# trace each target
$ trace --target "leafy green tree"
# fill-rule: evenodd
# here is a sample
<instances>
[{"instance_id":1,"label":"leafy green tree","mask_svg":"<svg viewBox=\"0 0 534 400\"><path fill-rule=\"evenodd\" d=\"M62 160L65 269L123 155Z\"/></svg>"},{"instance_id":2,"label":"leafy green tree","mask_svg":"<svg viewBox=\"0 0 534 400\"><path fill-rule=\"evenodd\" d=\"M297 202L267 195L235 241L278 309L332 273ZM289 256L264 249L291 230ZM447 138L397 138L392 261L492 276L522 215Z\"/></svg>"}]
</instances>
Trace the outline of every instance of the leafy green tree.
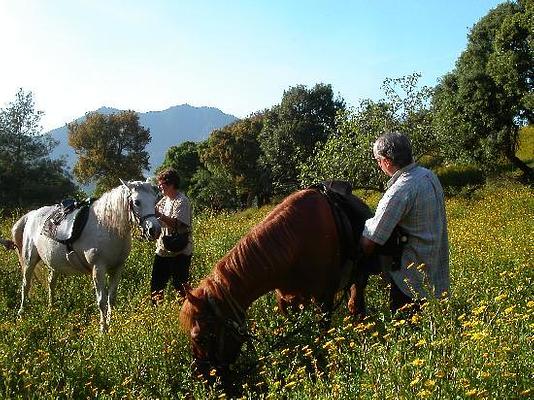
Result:
<instances>
[{"instance_id":1,"label":"leafy green tree","mask_svg":"<svg viewBox=\"0 0 534 400\"><path fill-rule=\"evenodd\" d=\"M323 84L317 84L311 90L302 85L294 86L284 92L281 103L265 112L264 125L259 138L260 146L263 154L260 158L260 165L265 169L272 180L272 187L275 194L280 195L288 194L299 187L298 173L300 165L311 156L317 143L324 143L335 130L336 126L336 114L345 108L344 101L339 98L335 99L331 86Z\"/></svg>"},{"instance_id":2,"label":"leafy green tree","mask_svg":"<svg viewBox=\"0 0 534 400\"><path fill-rule=\"evenodd\" d=\"M0 109L0 204L6 207L26 207L56 202L74 193L77 189L64 169L65 160L50 160L50 154L56 143L50 136L42 133L42 129L39 123L43 113L35 109L35 106L32 93L20 89L17 93L14 101L9 103L6 108Z\"/></svg>"},{"instance_id":3,"label":"leafy green tree","mask_svg":"<svg viewBox=\"0 0 534 400\"><path fill-rule=\"evenodd\" d=\"M435 111L434 126L449 160L466 160L474 162L489 171L506 158L532 181L534 177L532 169L516 156L518 137L520 127L533 121L534 100L534 3L530 0L503 3L499 5L480 20L470 31L467 48L458 59L454 70L443 77L437 87L433 101Z\"/></svg>"},{"instance_id":4,"label":"leafy green tree","mask_svg":"<svg viewBox=\"0 0 534 400\"><path fill-rule=\"evenodd\" d=\"M180 177L180 186L183 191L188 191L190 187L192 178L198 168L202 165L200 161L198 149L199 147L195 142L187 141L178 145L170 147L167 152L164 160L161 166L156 171L160 171L165 168L172 167L177 171Z\"/></svg>"},{"instance_id":5,"label":"leafy green tree","mask_svg":"<svg viewBox=\"0 0 534 400\"><path fill-rule=\"evenodd\" d=\"M220 168L226 171L232 179L233 185L239 197L243 207L250 207L254 199L262 189L262 170L258 163L261 151L258 138L263 126L263 115L258 113L247 118L240 120L220 129L215 130L211 133L201 157L203 162L209 170Z\"/></svg>"},{"instance_id":6,"label":"leafy green tree","mask_svg":"<svg viewBox=\"0 0 534 400\"><path fill-rule=\"evenodd\" d=\"M226 209L239 209L239 203L237 193L233 184L232 178L224 169L216 169L210 172L208 169L201 167L195 173L191 180L191 186L189 191L189 195L196 209L209 209L219 211Z\"/></svg>"},{"instance_id":7,"label":"leafy green tree","mask_svg":"<svg viewBox=\"0 0 534 400\"><path fill-rule=\"evenodd\" d=\"M368 99L361 101L358 106L339 114L337 122L337 133L329 138L326 143L318 145L313 156L301 166L300 179L304 186L318 181L336 179L350 181L355 188L382 190L385 180L372 156L372 145L378 136L389 131L400 131L409 136L412 142L415 160L419 160L424 155L429 155L436 151L436 141L431 129L432 117L430 110L431 88L418 85L420 74L413 74L405 77L385 80L382 88L386 97L376 102Z\"/></svg>"},{"instance_id":8,"label":"leafy green tree","mask_svg":"<svg viewBox=\"0 0 534 400\"><path fill-rule=\"evenodd\" d=\"M96 112L87 114L84 122L74 122L68 125L68 137L69 145L73 147L78 156L78 160L74 168L74 174L79 181L83 183L96 182L96 194L101 193L119 184L119 178L126 179L143 179L143 170L147 170L149 166L149 156L145 148L151 139L149 130L139 125L139 116L133 111L124 111L119 113L107 116Z\"/></svg>"}]
</instances>

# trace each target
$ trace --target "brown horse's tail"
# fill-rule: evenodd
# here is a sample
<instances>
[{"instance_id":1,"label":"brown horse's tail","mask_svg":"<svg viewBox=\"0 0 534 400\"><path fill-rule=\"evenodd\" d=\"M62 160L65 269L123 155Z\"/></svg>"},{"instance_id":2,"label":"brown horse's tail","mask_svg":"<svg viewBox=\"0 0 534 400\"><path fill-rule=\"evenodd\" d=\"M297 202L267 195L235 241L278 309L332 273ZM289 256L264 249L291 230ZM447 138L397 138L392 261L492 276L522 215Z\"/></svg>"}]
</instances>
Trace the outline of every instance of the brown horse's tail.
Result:
<instances>
[{"instance_id":1,"label":"brown horse's tail","mask_svg":"<svg viewBox=\"0 0 534 400\"><path fill-rule=\"evenodd\" d=\"M21 269L23 264L22 261L23 239L23 235L28 216L28 214L25 214L13 225L12 230L12 237L18 256Z\"/></svg>"}]
</instances>

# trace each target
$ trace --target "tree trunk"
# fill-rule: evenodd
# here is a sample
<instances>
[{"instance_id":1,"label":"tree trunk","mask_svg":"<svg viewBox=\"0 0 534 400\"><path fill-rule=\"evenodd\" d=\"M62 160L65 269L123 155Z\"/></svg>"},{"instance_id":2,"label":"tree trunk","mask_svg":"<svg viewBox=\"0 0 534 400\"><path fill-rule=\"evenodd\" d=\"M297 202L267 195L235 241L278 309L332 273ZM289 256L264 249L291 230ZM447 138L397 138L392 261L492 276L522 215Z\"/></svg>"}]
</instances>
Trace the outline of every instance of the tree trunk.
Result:
<instances>
[{"instance_id":1,"label":"tree trunk","mask_svg":"<svg viewBox=\"0 0 534 400\"><path fill-rule=\"evenodd\" d=\"M531 168L514 154L513 153L509 153L506 155L508 159L514 166L518 168L523 172L524 176L528 183L534 183L534 172L532 168Z\"/></svg>"}]
</instances>

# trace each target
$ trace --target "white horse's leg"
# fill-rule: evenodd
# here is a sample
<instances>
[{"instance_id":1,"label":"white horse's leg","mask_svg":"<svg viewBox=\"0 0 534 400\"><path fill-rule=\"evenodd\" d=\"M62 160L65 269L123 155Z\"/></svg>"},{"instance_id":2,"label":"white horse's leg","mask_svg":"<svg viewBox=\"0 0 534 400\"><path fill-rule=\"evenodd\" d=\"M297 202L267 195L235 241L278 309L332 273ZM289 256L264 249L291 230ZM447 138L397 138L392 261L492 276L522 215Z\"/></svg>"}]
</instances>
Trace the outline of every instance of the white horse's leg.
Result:
<instances>
[{"instance_id":1,"label":"white horse's leg","mask_svg":"<svg viewBox=\"0 0 534 400\"><path fill-rule=\"evenodd\" d=\"M22 277L21 300L21 304L18 313L19 316L23 315L25 302L31 287L31 282L36 264L39 260L36 249L32 246L29 254L24 254L22 258L24 260L24 264L22 267Z\"/></svg>"},{"instance_id":2,"label":"white horse's leg","mask_svg":"<svg viewBox=\"0 0 534 400\"><path fill-rule=\"evenodd\" d=\"M52 307L54 303L55 297L55 289L56 287L58 274L52 269L50 267L49 272L48 280L49 286L49 307Z\"/></svg>"},{"instance_id":3,"label":"white horse's leg","mask_svg":"<svg viewBox=\"0 0 534 400\"><path fill-rule=\"evenodd\" d=\"M111 319L112 309L115 305L116 301L116 294L122 271L122 266L118 267L109 272L108 299L107 322L109 326L109 324Z\"/></svg>"},{"instance_id":4,"label":"white horse's leg","mask_svg":"<svg viewBox=\"0 0 534 400\"><path fill-rule=\"evenodd\" d=\"M97 302L100 312L100 331L103 333L107 332L108 328L107 318L108 300L108 291L106 285L106 275L105 268L98 266L93 266L93 280L95 288Z\"/></svg>"}]
</instances>

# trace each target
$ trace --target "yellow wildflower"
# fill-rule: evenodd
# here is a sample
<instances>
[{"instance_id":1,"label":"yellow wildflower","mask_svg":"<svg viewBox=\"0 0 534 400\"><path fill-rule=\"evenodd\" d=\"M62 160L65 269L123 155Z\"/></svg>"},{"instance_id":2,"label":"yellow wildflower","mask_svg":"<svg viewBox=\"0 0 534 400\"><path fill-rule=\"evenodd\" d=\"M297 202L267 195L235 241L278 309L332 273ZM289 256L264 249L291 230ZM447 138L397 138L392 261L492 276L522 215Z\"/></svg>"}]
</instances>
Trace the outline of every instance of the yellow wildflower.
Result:
<instances>
[{"instance_id":1,"label":"yellow wildflower","mask_svg":"<svg viewBox=\"0 0 534 400\"><path fill-rule=\"evenodd\" d=\"M482 314L487 308L487 306L483 305L479 307L478 307L473 310L473 314L478 315Z\"/></svg>"},{"instance_id":2,"label":"yellow wildflower","mask_svg":"<svg viewBox=\"0 0 534 400\"><path fill-rule=\"evenodd\" d=\"M428 388L432 388L436 385L436 381L431 379L427 379L424 384L424 386Z\"/></svg>"},{"instance_id":3,"label":"yellow wildflower","mask_svg":"<svg viewBox=\"0 0 534 400\"><path fill-rule=\"evenodd\" d=\"M467 396L472 397L476 395L477 394L477 390L476 389L472 389L466 392L466 394Z\"/></svg>"},{"instance_id":4,"label":"yellow wildflower","mask_svg":"<svg viewBox=\"0 0 534 400\"><path fill-rule=\"evenodd\" d=\"M416 385L420 382L420 378L421 377L417 376L410 382L410 386L412 387Z\"/></svg>"},{"instance_id":5,"label":"yellow wildflower","mask_svg":"<svg viewBox=\"0 0 534 400\"><path fill-rule=\"evenodd\" d=\"M426 345L427 343L426 339L421 339L414 345L417 347L422 347Z\"/></svg>"},{"instance_id":6,"label":"yellow wildflower","mask_svg":"<svg viewBox=\"0 0 534 400\"><path fill-rule=\"evenodd\" d=\"M431 393L429 390L424 389L420 391L417 394L418 397L425 398L430 397Z\"/></svg>"},{"instance_id":7,"label":"yellow wildflower","mask_svg":"<svg viewBox=\"0 0 534 400\"><path fill-rule=\"evenodd\" d=\"M514 305L512 306L511 306L505 309L504 312L505 314L509 314L513 312L516 306Z\"/></svg>"},{"instance_id":8,"label":"yellow wildflower","mask_svg":"<svg viewBox=\"0 0 534 400\"><path fill-rule=\"evenodd\" d=\"M509 296L505 293L504 293L500 295L495 297L494 300L496 302L500 302L500 301L505 299Z\"/></svg>"},{"instance_id":9,"label":"yellow wildflower","mask_svg":"<svg viewBox=\"0 0 534 400\"><path fill-rule=\"evenodd\" d=\"M421 321L421 317L417 314L414 314L411 318L410 320L412 324L416 324L420 322Z\"/></svg>"},{"instance_id":10,"label":"yellow wildflower","mask_svg":"<svg viewBox=\"0 0 534 400\"><path fill-rule=\"evenodd\" d=\"M414 359L411 363L411 365L412 365L416 367L422 366L425 362L425 360L417 358L418 359Z\"/></svg>"},{"instance_id":11,"label":"yellow wildflower","mask_svg":"<svg viewBox=\"0 0 534 400\"><path fill-rule=\"evenodd\" d=\"M435 375L436 378L443 378L445 376L445 372L444 372L441 370L440 370L436 372Z\"/></svg>"}]
</instances>

